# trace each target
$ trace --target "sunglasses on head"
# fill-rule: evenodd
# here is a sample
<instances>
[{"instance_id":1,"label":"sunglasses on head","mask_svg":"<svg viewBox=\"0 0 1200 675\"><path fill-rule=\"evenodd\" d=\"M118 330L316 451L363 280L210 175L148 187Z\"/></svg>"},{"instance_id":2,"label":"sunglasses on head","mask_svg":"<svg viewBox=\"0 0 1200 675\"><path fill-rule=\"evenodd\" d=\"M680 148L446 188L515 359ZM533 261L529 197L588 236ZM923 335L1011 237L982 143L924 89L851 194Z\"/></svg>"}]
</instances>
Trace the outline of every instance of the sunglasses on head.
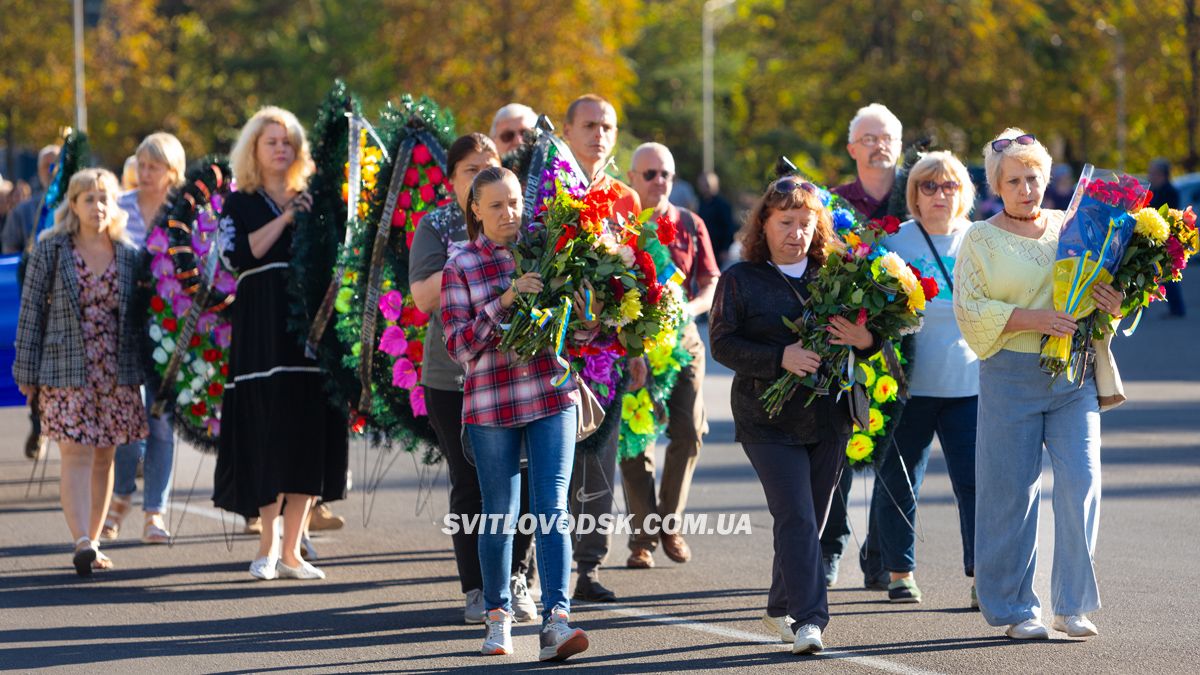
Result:
<instances>
[{"instance_id":1,"label":"sunglasses on head","mask_svg":"<svg viewBox=\"0 0 1200 675\"><path fill-rule=\"evenodd\" d=\"M1032 134L1024 134L1017 137L1009 139L999 139L995 140L990 144L993 151L998 153L1003 151L1014 143L1021 145L1033 145L1036 141L1036 137Z\"/></svg>"},{"instance_id":2,"label":"sunglasses on head","mask_svg":"<svg viewBox=\"0 0 1200 675\"><path fill-rule=\"evenodd\" d=\"M919 191L926 196L933 196L940 190L944 196L952 196L957 193L961 186L957 181L947 181L940 184L934 181L923 181L918 184Z\"/></svg>"},{"instance_id":3,"label":"sunglasses on head","mask_svg":"<svg viewBox=\"0 0 1200 675\"><path fill-rule=\"evenodd\" d=\"M670 180L673 174L670 171L664 170L649 169L642 172L641 175L644 180L648 182L655 180L656 177L661 176L665 180Z\"/></svg>"},{"instance_id":4,"label":"sunglasses on head","mask_svg":"<svg viewBox=\"0 0 1200 675\"><path fill-rule=\"evenodd\" d=\"M498 139L501 142L506 144L510 143L526 130L525 129L517 130L507 129L499 134Z\"/></svg>"},{"instance_id":5,"label":"sunglasses on head","mask_svg":"<svg viewBox=\"0 0 1200 675\"><path fill-rule=\"evenodd\" d=\"M802 189L811 194L816 194L817 190L816 186L809 182L797 177L788 176L780 179L773 183L769 191L776 194L782 195L786 195L790 194L798 189Z\"/></svg>"}]
</instances>

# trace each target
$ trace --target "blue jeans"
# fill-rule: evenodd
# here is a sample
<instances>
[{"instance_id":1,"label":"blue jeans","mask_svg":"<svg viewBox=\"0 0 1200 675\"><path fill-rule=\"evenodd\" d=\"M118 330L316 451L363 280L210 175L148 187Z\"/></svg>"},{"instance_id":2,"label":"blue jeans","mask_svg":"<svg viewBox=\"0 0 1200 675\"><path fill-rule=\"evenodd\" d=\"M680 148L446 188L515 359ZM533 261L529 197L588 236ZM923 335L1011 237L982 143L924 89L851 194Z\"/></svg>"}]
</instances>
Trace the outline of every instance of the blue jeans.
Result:
<instances>
[{"instance_id":1,"label":"blue jeans","mask_svg":"<svg viewBox=\"0 0 1200 675\"><path fill-rule=\"evenodd\" d=\"M1100 421L1096 385L1090 371L1080 387L1061 376L1053 381L1039 369L1039 355L1003 351L981 362L976 464L976 587L981 610L989 625L1001 626L1041 617L1041 602L1034 590L1044 445L1053 469L1054 550L1051 583L1053 613L1063 615L1087 614L1101 607L1093 557L1098 534L1101 486L1100 447Z\"/></svg>"},{"instance_id":2,"label":"blue jeans","mask_svg":"<svg viewBox=\"0 0 1200 675\"><path fill-rule=\"evenodd\" d=\"M155 391L148 385L144 389L144 398L148 419L150 437L117 447L114 465L114 496L130 497L137 491L136 472L138 463L144 458L144 489L143 510L148 513L162 513L169 498L174 456L174 440L171 413L166 411L161 418L156 418L149 412L154 403Z\"/></svg>"},{"instance_id":3,"label":"blue jeans","mask_svg":"<svg viewBox=\"0 0 1200 675\"><path fill-rule=\"evenodd\" d=\"M974 576L975 494L975 454L978 396L951 398L913 396L905 405L893 437L894 443L879 465L871 503L869 527L862 565L866 578L874 578L884 572L913 572L915 568L917 502L931 452L931 445L935 432L941 444L958 509L962 541L964 573L968 576Z\"/></svg>"},{"instance_id":4,"label":"blue jeans","mask_svg":"<svg viewBox=\"0 0 1200 675\"><path fill-rule=\"evenodd\" d=\"M539 520L536 532L536 554L542 592L543 618L548 618L554 610L571 611L567 592L571 562L570 531L557 527L559 520L568 517L567 494L573 465L577 414L573 405L565 410L517 427L497 427L465 424L474 450L476 469L482 494L483 514L501 514L516 527L520 503L520 450L523 438L527 449L529 486L531 513ZM483 579L484 599L488 610L502 608L511 613L510 572L512 567L513 533L486 528L478 536L479 557Z\"/></svg>"}]
</instances>

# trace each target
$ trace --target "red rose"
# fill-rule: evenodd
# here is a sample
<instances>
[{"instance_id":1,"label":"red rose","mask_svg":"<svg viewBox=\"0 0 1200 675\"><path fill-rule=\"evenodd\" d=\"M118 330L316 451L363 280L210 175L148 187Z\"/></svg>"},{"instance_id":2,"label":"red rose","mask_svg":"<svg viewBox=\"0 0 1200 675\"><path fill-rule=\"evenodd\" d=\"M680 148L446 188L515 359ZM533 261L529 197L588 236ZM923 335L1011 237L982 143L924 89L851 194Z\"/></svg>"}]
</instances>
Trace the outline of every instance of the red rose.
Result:
<instances>
[{"instance_id":1,"label":"red rose","mask_svg":"<svg viewBox=\"0 0 1200 675\"><path fill-rule=\"evenodd\" d=\"M609 285L617 301L622 299L625 292L624 284L616 277L610 277L608 280Z\"/></svg>"},{"instance_id":2,"label":"red rose","mask_svg":"<svg viewBox=\"0 0 1200 675\"><path fill-rule=\"evenodd\" d=\"M419 165L425 165L432 161L432 156L428 148L423 144L418 144L413 148L412 155L412 161Z\"/></svg>"},{"instance_id":3,"label":"red rose","mask_svg":"<svg viewBox=\"0 0 1200 675\"><path fill-rule=\"evenodd\" d=\"M224 389L223 385L219 383L211 383L208 389L208 395L215 398L222 396Z\"/></svg>"},{"instance_id":4,"label":"red rose","mask_svg":"<svg viewBox=\"0 0 1200 675\"><path fill-rule=\"evenodd\" d=\"M177 330L178 326L178 321L174 318L167 318L163 321L162 325L165 330L171 333L173 333Z\"/></svg>"},{"instance_id":5,"label":"red rose","mask_svg":"<svg viewBox=\"0 0 1200 675\"><path fill-rule=\"evenodd\" d=\"M191 338L189 342L189 347L194 348L199 347L202 341L200 336L194 334Z\"/></svg>"},{"instance_id":6,"label":"red rose","mask_svg":"<svg viewBox=\"0 0 1200 675\"><path fill-rule=\"evenodd\" d=\"M931 277L922 277L920 280L921 287L927 299L933 299L939 294L940 289L935 279Z\"/></svg>"},{"instance_id":7,"label":"red rose","mask_svg":"<svg viewBox=\"0 0 1200 675\"><path fill-rule=\"evenodd\" d=\"M427 181L435 185L443 182L445 178L442 170L439 166L435 165L428 168L425 173Z\"/></svg>"},{"instance_id":8,"label":"red rose","mask_svg":"<svg viewBox=\"0 0 1200 675\"><path fill-rule=\"evenodd\" d=\"M424 347L422 342L414 339L409 341L406 352L408 358L415 363L421 363L423 360Z\"/></svg>"},{"instance_id":9,"label":"red rose","mask_svg":"<svg viewBox=\"0 0 1200 675\"><path fill-rule=\"evenodd\" d=\"M220 368L220 372L222 376L227 377L229 373L228 370L228 364L222 364Z\"/></svg>"},{"instance_id":10,"label":"red rose","mask_svg":"<svg viewBox=\"0 0 1200 675\"><path fill-rule=\"evenodd\" d=\"M218 349L209 349L203 351L202 357L204 361L211 363L215 362L219 360L221 356L221 351Z\"/></svg>"},{"instance_id":11,"label":"red rose","mask_svg":"<svg viewBox=\"0 0 1200 675\"><path fill-rule=\"evenodd\" d=\"M205 402L201 401L196 403L192 405L190 409L192 414L197 417L204 417L207 412L207 406Z\"/></svg>"},{"instance_id":12,"label":"red rose","mask_svg":"<svg viewBox=\"0 0 1200 675\"><path fill-rule=\"evenodd\" d=\"M399 209L409 210L412 205L412 194L406 190L400 193L397 200L397 205Z\"/></svg>"},{"instance_id":13,"label":"red rose","mask_svg":"<svg viewBox=\"0 0 1200 675\"><path fill-rule=\"evenodd\" d=\"M393 214L391 225L392 227L405 228L407 221L407 212L401 209L396 209Z\"/></svg>"},{"instance_id":14,"label":"red rose","mask_svg":"<svg viewBox=\"0 0 1200 675\"><path fill-rule=\"evenodd\" d=\"M420 186L420 199L427 205L432 205L436 199L436 192L433 184L427 183Z\"/></svg>"},{"instance_id":15,"label":"red rose","mask_svg":"<svg viewBox=\"0 0 1200 675\"><path fill-rule=\"evenodd\" d=\"M409 167L405 173L403 181L404 185L411 187L414 187L418 185L420 181L420 175L416 167Z\"/></svg>"},{"instance_id":16,"label":"red rose","mask_svg":"<svg viewBox=\"0 0 1200 675\"><path fill-rule=\"evenodd\" d=\"M160 296L156 295L152 297L150 302L151 306L154 312L162 312L165 308L165 301Z\"/></svg>"},{"instance_id":17,"label":"red rose","mask_svg":"<svg viewBox=\"0 0 1200 675\"><path fill-rule=\"evenodd\" d=\"M894 216L885 216L882 220L882 229L888 234L894 234L898 232L900 228L900 220Z\"/></svg>"},{"instance_id":18,"label":"red rose","mask_svg":"<svg viewBox=\"0 0 1200 675\"><path fill-rule=\"evenodd\" d=\"M416 229L419 225L421 220L426 214L426 212L422 211L420 212L414 212L411 217L412 229Z\"/></svg>"}]
</instances>

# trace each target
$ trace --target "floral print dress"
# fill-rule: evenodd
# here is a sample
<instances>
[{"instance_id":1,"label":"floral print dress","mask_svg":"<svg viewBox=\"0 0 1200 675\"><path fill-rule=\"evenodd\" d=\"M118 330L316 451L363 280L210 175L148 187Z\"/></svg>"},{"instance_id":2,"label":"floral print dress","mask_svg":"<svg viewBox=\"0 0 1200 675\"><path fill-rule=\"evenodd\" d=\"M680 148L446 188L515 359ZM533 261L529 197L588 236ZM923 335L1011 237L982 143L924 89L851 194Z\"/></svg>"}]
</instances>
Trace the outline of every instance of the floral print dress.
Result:
<instances>
[{"instance_id":1,"label":"floral print dress","mask_svg":"<svg viewBox=\"0 0 1200 675\"><path fill-rule=\"evenodd\" d=\"M121 445L148 436L148 428L144 405L137 386L117 385L119 313L118 267L115 257L103 273L97 274L91 271L78 251L72 250L80 292L81 326L86 355L87 378L85 387L42 387L40 398L43 433L58 442L66 441L94 447L105 447Z\"/></svg>"}]
</instances>

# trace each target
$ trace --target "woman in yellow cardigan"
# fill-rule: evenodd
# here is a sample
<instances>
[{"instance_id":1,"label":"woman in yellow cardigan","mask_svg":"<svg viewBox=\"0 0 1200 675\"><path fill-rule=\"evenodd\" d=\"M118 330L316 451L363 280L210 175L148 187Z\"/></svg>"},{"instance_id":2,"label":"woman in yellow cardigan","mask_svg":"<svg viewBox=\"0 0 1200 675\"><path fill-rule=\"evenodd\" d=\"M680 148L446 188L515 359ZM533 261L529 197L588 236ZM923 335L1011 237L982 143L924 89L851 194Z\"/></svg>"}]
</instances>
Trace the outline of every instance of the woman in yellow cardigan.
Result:
<instances>
[{"instance_id":1,"label":"woman in yellow cardigan","mask_svg":"<svg viewBox=\"0 0 1200 675\"><path fill-rule=\"evenodd\" d=\"M1119 384L1106 341L1095 343L1096 363L1076 384L1044 373L1038 363L1043 335L1069 337L1077 327L1071 315L1054 310L1052 273L1064 212L1040 208L1051 164L1050 155L1031 133L1008 128L983 149L988 183L1005 205L1001 213L970 226L955 268L954 312L965 339L981 359L976 471L976 581L980 608L989 625L1008 626L1007 635L1015 639L1046 639L1049 633L1041 618L1041 602L1033 588L1036 564L1043 444L1049 454L1054 472L1055 541L1052 580L1053 628L1074 638L1097 635L1096 626L1085 616L1101 607L1092 556L1099 527L1100 471L1100 408L1119 399ZM1119 314L1122 297L1111 285L1100 283L1094 289L1097 308L1113 315Z\"/></svg>"}]
</instances>

